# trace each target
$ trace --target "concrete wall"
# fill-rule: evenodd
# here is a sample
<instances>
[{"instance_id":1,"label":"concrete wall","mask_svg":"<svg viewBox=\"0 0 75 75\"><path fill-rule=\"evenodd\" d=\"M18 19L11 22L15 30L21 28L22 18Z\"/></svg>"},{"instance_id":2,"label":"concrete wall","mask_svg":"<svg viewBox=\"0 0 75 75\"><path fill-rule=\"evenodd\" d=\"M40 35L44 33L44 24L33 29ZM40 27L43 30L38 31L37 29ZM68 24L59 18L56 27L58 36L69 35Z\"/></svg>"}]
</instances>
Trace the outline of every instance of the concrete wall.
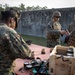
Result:
<instances>
[{"instance_id":1,"label":"concrete wall","mask_svg":"<svg viewBox=\"0 0 75 75\"><path fill-rule=\"evenodd\" d=\"M61 9L51 9L45 10L31 11L22 12L21 14L21 18L19 22L18 32L22 34L31 35L33 36L46 37L46 27L48 23L51 19L52 13L56 10L60 11L62 15L60 19L60 22L64 30L65 29L68 27L69 23L71 23L73 20L73 16L75 13L75 8L63 8Z\"/></svg>"}]
</instances>

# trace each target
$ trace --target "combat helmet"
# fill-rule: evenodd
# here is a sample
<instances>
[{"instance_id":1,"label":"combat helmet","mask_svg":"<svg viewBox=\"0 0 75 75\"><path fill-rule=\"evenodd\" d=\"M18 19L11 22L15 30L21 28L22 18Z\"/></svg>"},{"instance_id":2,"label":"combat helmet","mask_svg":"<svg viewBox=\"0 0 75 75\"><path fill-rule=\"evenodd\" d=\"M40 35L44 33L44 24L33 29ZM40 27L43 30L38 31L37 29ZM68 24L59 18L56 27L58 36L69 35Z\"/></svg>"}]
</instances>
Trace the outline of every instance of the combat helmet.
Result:
<instances>
[{"instance_id":1,"label":"combat helmet","mask_svg":"<svg viewBox=\"0 0 75 75\"><path fill-rule=\"evenodd\" d=\"M61 13L59 11L55 11L54 13L53 11L52 17L61 17Z\"/></svg>"},{"instance_id":2,"label":"combat helmet","mask_svg":"<svg viewBox=\"0 0 75 75\"><path fill-rule=\"evenodd\" d=\"M20 16L20 15L19 11L13 8L8 9L10 10L1 11L1 20L3 21L7 21L9 17L10 18L14 18L16 23L15 27L16 29L18 24L18 20Z\"/></svg>"}]
</instances>

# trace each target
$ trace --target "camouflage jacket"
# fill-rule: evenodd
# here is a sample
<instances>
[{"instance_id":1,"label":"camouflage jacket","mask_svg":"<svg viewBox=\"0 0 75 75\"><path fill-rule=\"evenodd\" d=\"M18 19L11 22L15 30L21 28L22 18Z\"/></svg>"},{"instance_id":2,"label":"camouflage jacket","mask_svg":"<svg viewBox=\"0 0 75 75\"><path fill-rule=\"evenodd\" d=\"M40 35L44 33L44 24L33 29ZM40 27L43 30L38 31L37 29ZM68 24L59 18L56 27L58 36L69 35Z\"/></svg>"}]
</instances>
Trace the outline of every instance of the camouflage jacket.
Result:
<instances>
[{"instance_id":1,"label":"camouflage jacket","mask_svg":"<svg viewBox=\"0 0 75 75\"><path fill-rule=\"evenodd\" d=\"M73 29L73 30L69 36L69 39L67 45L70 46L74 46L75 48L75 29Z\"/></svg>"},{"instance_id":2,"label":"camouflage jacket","mask_svg":"<svg viewBox=\"0 0 75 75\"><path fill-rule=\"evenodd\" d=\"M75 27L75 21L71 23L68 27L69 32L73 31L73 30Z\"/></svg>"},{"instance_id":3,"label":"camouflage jacket","mask_svg":"<svg viewBox=\"0 0 75 75\"><path fill-rule=\"evenodd\" d=\"M17 33L14 29L11 28L4 24L0 24L0 74L3 75L3 73L8 72L11 65L13 61L17 58L23 58L30 57L31 53L31 51L27 45L24 41Z\"/></svg>"},{"instance_id":4,"label":"camouflage jacket","mask_svg":"<svg viewBox=\"0 0 75 75\"><path fill-rule=\"evenodd\" d=\"M60 34L59 30L61 30L61 24L58 22L52 22L48 24L47 29L47 39L50 40L56 40L60 38Z\"/></svg>"}]
</instances>

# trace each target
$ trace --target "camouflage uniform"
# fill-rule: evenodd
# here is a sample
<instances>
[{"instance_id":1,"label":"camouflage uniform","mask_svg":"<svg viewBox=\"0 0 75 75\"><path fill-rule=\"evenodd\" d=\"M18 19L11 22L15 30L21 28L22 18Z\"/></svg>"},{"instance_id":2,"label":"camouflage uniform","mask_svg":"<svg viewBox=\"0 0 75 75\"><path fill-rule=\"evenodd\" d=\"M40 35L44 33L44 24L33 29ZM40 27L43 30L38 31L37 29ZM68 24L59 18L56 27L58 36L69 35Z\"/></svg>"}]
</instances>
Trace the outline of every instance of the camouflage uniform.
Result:
<instances>
[{"instance_id":1,"label":"camouflage uniform","mask_svg":"<svg viewBox=\"0 0 75 75\"><path fill-rule=\"evenodd\" d=\"M47 47L53 47L58 44L60 44L60 34L59 30L61 30L61 26L59 22L51 22L50 25L47 26Z\"/></svg>"},{"instance_id":2,"label":"camouflage uniform","mask_svg":"<svg viewBox=\"0 0 75 75\"><path fill-rule=\"evenodd\" d=\"M31 55L31 51L27 45L24 41L17 33L15 30L11 28L4 24L0 24L0 75L12 75L10 74L6 74L9 73L9 70L11 66L13 61L17 58L21 58L25 59L26 57L30 57Z\"/></svg>"},{"instance_id":3,"label":"camouflage uniform","mask_svg":"<svg viewBox=\"0 0 75 75\"><path fill-rule=\"evenodd\" d=\"M59 40L60 36L61 24L57 21L59 20L55 21L50 21L52 22L48 23L47 30L47 47L53 47L58 44L60 44L60 38ZM62 14L58 11L55 11L52 15L53 20L55 17L60 17L61 15Z\"/></svg>"},{"instance_id":4,"label":"camouflage uniform","mask_svg":"<svg viewBox=\"0 0 75 75\"><path fill-rule=\"evenodd\" d=\"M70 33L75 27L75 21L73 22L69 25L68 30Z\"/></svg>"},{"instance_id":5,"label":"camouflage uniform","mask_svg":"<svg viewBox=\"0 0 75 75\"><path fill-rule=\"evenodd\" d=\"M75 28L74 28L69 37L69 40L67 44L69 46L74 46L75 48Z\"/></svg>"},{"instance_id":6,"label":"camouflage uniform","mask_svg":"<svg viewBox=\"0 0 75 75\"><path fill-rule=\"evenodd\" d=\"M75 29L75 15L74 15L74 21L68 26L68 30L70 32L71 35L66 36L65 40L66 42L65 43L67 43L68 42L68 45L73 45L73 44L70 44L71 42L73 42L74 39L74 35L72 35L74 33L74 29ZM69 38L72 38L70 41ZM72 33L72 34L71 34ZM69 42L68 41L69 41Z\"/></svg>"}]
</instances>

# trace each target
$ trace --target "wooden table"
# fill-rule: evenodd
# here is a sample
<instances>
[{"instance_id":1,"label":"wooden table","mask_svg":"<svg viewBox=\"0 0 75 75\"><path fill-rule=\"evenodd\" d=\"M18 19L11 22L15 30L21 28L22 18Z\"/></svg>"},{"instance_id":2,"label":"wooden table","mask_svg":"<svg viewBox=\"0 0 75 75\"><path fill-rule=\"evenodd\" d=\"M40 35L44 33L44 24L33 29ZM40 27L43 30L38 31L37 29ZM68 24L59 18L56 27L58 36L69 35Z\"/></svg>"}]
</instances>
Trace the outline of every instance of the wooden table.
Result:
<instances>
[{"instance_id":1,"label":"wooden table","mask_svg":"<svg viewBox=\"0 0 75 75\"><path fill-rule=\"evenodd\" d=\"M32 44L29 46L32 51L34 51L35 57L36 59L36 57L40 57L42 60L50 58L49 57L50 51L51 49L46 47L33 44ZM17 73L19 75L30 75L30 71L22 71L24 72L18 71L21 67L23 67L23 63L26 61L30 61L26 59L25 60L21 59L17 59L15 60L16 66L14 69L15 73ZM41 54L41 50L44 48L46 53L45 54Z\"/></svg>"}]
</instances>

